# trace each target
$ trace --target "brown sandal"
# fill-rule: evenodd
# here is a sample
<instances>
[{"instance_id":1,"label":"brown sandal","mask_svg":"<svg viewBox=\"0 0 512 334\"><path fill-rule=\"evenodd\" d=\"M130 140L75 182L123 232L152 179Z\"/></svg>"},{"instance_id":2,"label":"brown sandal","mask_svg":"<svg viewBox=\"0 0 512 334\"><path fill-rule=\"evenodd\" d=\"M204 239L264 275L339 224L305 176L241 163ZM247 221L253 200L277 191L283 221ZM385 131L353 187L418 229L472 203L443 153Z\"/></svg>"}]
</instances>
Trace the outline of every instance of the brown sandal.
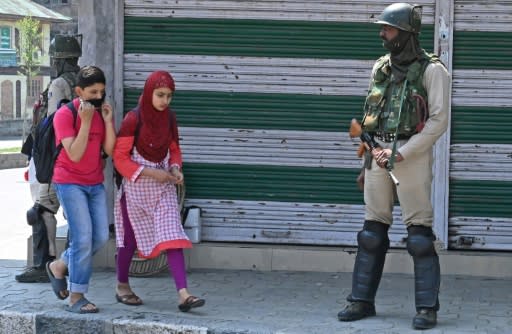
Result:
<instances>
[{"instance_id":1,"label":"brown sandal","mask_svg":"<svg viewBox=\"0 0 512 334\"><path fill-rule=\"evenodd\" d=\"M121 303L126 305L135 306L142 305L143 303L141 299L136 295L133 293L129 294L120 296L121 295L117 294L115 296L117 301Z\"/></svg>"},{"instance_id":2,"label":"brown sandal","mask_svg":"<svg viewBox=\"0 0 512 334\"><path fill-rule=\"evenodd\" d=\"M205 300L192 295L187 298L183 304L179 304L178 306L179 310L183 312L187 312L192 308L200 307L204 305L205 304Z\"/></svg>"}]
</instances>

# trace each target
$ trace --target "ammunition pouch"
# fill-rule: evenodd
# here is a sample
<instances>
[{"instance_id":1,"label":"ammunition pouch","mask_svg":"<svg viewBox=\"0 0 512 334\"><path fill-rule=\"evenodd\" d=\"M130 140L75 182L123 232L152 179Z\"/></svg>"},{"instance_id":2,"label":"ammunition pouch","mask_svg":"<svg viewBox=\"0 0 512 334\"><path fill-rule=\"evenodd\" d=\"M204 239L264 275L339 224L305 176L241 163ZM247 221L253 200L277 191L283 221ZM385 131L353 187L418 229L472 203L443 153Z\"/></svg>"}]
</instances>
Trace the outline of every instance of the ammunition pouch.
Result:
<instances>
[{"instance_id":1,"label":"ammunition pouch","mask_svg":"<svg viewBox=\"0 0 512 334\"><path fill-rule=\"evenodd\" d=\"M394 133L376 132L372 135L376 138L384 142L389 143L393 142L396 140L407 140L412 136L400 134L397 137Z\"/></svg>"}]
</instances>

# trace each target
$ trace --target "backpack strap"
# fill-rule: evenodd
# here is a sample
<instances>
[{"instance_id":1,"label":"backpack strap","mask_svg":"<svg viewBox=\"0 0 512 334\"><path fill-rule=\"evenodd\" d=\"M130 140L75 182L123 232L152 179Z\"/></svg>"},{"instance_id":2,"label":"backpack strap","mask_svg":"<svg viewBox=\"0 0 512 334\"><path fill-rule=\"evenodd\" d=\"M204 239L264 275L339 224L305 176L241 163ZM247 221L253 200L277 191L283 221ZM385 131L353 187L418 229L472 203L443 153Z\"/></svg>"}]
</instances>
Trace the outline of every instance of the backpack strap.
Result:
<instances>
[{"instance_id":1,"label":"backpack strap","mask_svg":"<svg viewBox=\"0 0 512 334\"><path fill-rule=\"evenodd\" d=\"M76 124L78 112L75 107L73 101L71 101L66 104L66 105L71 111L73 115L73 126L76 127Z\"/></svg>"},{"instance_id":2,"label":"backpack strap","mask_svg":"<svg viewBox=\"0 0 512 334\"><path fill-rule=\"evenodd\" d=\"M66 105L71 111L73 116L73 127L76 128L77 115L78 113L73 103L73 101L66 103ZM63 146L62 142L61 140L57 146L56 154L54 158L56 159L60 152ZM53 116L57 113L54 113L50 116Z\"/></svg>"},{"instance_id":3,"label":"backpack strap","mask_svg":"<svg viewBox=\"0 0 512 334\"><path fill-rule=\"evenodd\" d=\"M73 117L73 127L76 128L76 122L78 114L78 113L72 101L65 104L71 110ZM55 153L54 151L54 155L52 158L55 162L60 153L63 148L63 145L61 140L56 147ZM53 118L51 120L53 123L53 119L57 112L53 112L49 117ZM53 176L53 172L52 170L50 177L50 182L47 184L49 184L53 183L51 181ZM49 192L49 187L48 190Z\"/></svg>"},{"instance_id":4,"label":"backpack strap","mask_svg":"<svg viewBox=\"0 0 512 334\"><path fill-rule=\"evenodd\" d=\"M73 89L76 85L76 73L74 72L66 72L62 74L61 75L61 76L66 82L69 86L71 94L71 96L75 96Z\"/></svg>"},{"instance_id":5,"label":"backpack strap","mask_svg":"<svg viewBox=\"0 0 512 334\"><path fill-rule=\"evenodd\" d=\"M136 144L140 131L142 124L140 116L140 110L138 106L134 109L134 112L136 116L137 121L136 126L134 133L134 140L131 152L133 152L133 148Z\"/></svg>"}]
</instances>

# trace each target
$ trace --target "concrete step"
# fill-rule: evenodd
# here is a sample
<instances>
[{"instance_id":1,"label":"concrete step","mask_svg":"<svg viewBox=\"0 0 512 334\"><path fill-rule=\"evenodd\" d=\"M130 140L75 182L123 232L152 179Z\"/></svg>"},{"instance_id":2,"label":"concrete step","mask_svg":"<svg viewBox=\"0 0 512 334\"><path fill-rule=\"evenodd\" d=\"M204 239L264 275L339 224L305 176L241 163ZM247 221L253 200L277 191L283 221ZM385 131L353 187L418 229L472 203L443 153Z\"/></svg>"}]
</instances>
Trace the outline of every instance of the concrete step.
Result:
<instances>
[{"instance_id":1,"label":"concrete step","mask_svg":"<svg viewBox=\"0 0 512 334\"><path fill-rule=\"evenodd\" d=\"M352 272L357 248L351 247L331 247L261 244L204 242L194 245L193 249L184 251L188 269L216 269L239 270L279 271L340 272ZM484 276L494 278L512 278L512 258L509 253L501 252L486 252L451 250L440 250L439 253L442 275ZM405 249L390 249L387 255L384 271L389 273L408 274L413 274L413 265L411 257ZM115 269L115 260L116 248L114 239L110 239L107 245L94 257L94 267ZM60 252L64 249L65 243L66 228L62 226L58 230L57 246ZM31 242L29 237L28 248L28 259L31 259Z\"/></svg>"},{"instance_id":2,"label":"concrete step","mask_svg":"<svg viewBox=\"0 0 512 334\"><path fill-rule=\"evenodd\" d=\"M0 311L0 330L6 334L31 334L35 333L62 334L84 334L99 333L103 334L114 333L161 334L167 333L186 334L205 334L209 333L207 327L181 324L177 319L159 319L158 314L152 319L145 320L141 319L120 319L121 315L119 314L114 318L102 316L84 315L73 315L63 311L46 312L4 311Z\"/></svg>"}]
</instances>

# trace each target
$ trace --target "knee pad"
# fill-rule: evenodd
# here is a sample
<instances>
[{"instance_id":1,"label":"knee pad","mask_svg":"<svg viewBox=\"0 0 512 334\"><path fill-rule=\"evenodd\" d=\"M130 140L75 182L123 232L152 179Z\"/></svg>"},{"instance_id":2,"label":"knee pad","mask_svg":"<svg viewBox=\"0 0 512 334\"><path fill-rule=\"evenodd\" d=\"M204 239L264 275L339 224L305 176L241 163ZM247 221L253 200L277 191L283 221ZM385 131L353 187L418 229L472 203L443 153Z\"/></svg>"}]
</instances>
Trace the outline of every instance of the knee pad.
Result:
<instances>
[{"instance_id":1,"label":"knee pad","mask_svg":"<svg viewBox=\"0 0 512 334\"><path fill-rule=\"evenodd\" d=\"M436 255L434 244L435 237L433 233L431 228L423 226L412 226L408 228L407 249L410 255L414 257L420 257L431 256Z\"/></svg>"},{"instance_id":2,"label":"knee pad","mask_svg":"<svg viewBox=\"0 0 512 334\"><path fill-rule=\"evenodd\" d=\"M26 214L27 223L32 226L33 225L38 224L41 220L40 212L40 208L38 204L37 203L29 209Z\"/></svg>"},{"instance_id":3,"label":"knee pad","mask_svg":"<svg viewBox=\"0 0 512 334\"><path fill-rule=\"evenodd\" d=\"M387 232L390 226L379 222L366 221L362 230L358 234L358 245L369 252L373 253L379 251L386 251L389 247L389 240Z\"/></svg>"}]
</instances>

